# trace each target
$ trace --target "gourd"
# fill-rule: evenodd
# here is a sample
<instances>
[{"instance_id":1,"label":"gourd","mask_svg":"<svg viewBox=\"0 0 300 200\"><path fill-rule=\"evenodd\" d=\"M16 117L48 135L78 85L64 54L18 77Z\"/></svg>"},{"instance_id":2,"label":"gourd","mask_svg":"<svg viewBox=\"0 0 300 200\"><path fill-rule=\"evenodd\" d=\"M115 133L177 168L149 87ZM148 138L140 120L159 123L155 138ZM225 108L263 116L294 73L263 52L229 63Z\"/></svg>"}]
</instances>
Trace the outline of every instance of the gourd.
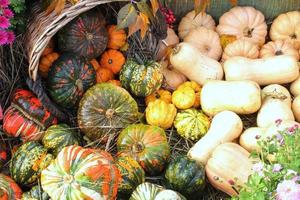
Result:
<instances>
[{"instance_id":1,"label":"gourd","mask_svg":"<svg viewBox=\"0 0 300 200\"><path fill-rule=\"evenodd\" d=\"M245 39L253 42L260 45L264 44L267 33L267 26L264 15L258 10L252 7L244 7L236 6L225 13L221 16L219 20L219 24L216 29L220 36L225 35L233 35L237 37L237 39Z\"/></svg>"},{"instance_id":2,"label":"gourd","mask_svg":"<svg viewBox=\"0 0 300 200\"><path fill-rule=\"evenodd\" d=\"M106 82L109 83L110 83L116 86L122 87L121 86L121 82L118 80L110 80Z\"/></svg>"},{"instance_id":3,"label":"gourd","mask_svg":"<svg viewBox=\"0 0 300 200\"><path fill-rule=\"evenodd\" d=\"M22 191L20 187L16 184L14 180L13 180L8 176L1 173L0 174L0 199L7 200L20 200L22 197Z\"/></svg>"},{"instance_id":4,"label":"gourd","mask_svg":"<svg viewBox=\"0 0 300 200\"><path fill-rule=\"evenodd\" d=\"M290 87L290 91L293 96L296 97L300 95L300 75L296 80L291 83Z\"/></svg>"},{"instance_id":5,"label":"gourd","mask_svg":"<svg viewBox=\"0 0 300 200\"><path fill-rule=\"evenodd\" d=\"M226 60L223 66L224 68L225 76L226 80L251 80L256 82L260 85L278 84L282 84L289 83L295 80L299 75L299 68L296 60L293 56L282 55L281 56L277 56L259 59L252 59L241 57L234 57Z\"/></svg>"},{"instance_id":6,"label":"gourd","mask_svg":"<svg viewBox=\"0 0 300 200\"><path fill-rule=\"evenodd\" d=\"M123 54L120 51L116 50L110 49L106 51L101 55L100 66L102 67L110 69L114 74L118 74L122 67L125 62L125 58Z\"/></svg>"},{"instance_id":7,"label":"gourd","mask_svg":"<svg viewBox=\"0 0 300 200\"><path fill-rule=\"evenodd\" d=\"M20 200L49 200L50 198L47 193L43 191L40 185L37 185L33 187L28 191L24 193L23 192L22 199Z\"/></svg>"},{"instance_id":8,"label":"gourd","mask_svg":"<svg viewBox=\"0 0 300 200\"><path fill-rule=\"evenodd\" d=\"M211 79L215 80L219 80L223 78L223 69L220 63L212 59L201 54L201 53L197 48L192 45L188 43L179 43L173 50L170 56L170 61L173 67L177 70L183 74L189 79L194 81L201 85L203 85L207 80Z\"/></svg>"},{"instance_id":9,"label":"gourd","mask_svg":"<svg viewBox=\"0 0 300 200\"><path fill-rule=\"evenodd\" d=\"M296 49L300 50L300 29L299 25L300 21L300 11L292 11L285 13L281 14L276 18L274 20L271 26L270 31L270 37L273 41L276 40L287 40L291 42L295 48Z\"/></svg>"},{"instance_id":10,"label":"gourd","mask_svg":"<svg viewBox=\"0 0 300 200\"><path fill-rule=\"evenodd\" d=\"M201 93L201 106L203 110L207 115L212 116L216 115L217 113L225 110L229 110L235 112L239 114L249 114L254 113L258 111L261 105L261 92L260 88L258 84L252 81L228 81L214 80L212 81L208 81L203 87ZM216 94L220 96L221 98L216 98Z\"/></svg>"},{"instance_id":11,"label":"gourd","mask_svg":"<svg viewBox=\"0 0 300 200\"><path fill-rule=\"evenodd\" d=\"M266 86L262 89L261 93L262 97L262 100L273 99L279 99L283 102L287 104L290 108L291 107L291 103L292 99L290 92L284 87L278 84L272 84L267 86Z\"/></svg>"},{"instance_id":12,"label":"gourd","mask_svg":"<svg viewBox=\"0 0 300 200\"><path fill-rule=\"evenodd\" d=\"M145 102L148 107L148 105L150 102L153 102L158 99L163 101L167 103L171 103L172 101L172 95L170 91L162 89L160 89L156 91L150 95L145 98Z\"/></svg>"},{"instance_id":13,"label":"gourd","mask_svg":"<svg viewBox=\"0 0 300 200\"><path fill-rule=\"evenodd\" d=\"M198 48L201 53L206 56L216 60L219 60L222 54L222 49L219 36L214 30L210 30L204 27L199 27L190 31L186 36L183 41L191 44Z\"/></svg>"},{"instance_id":14,"label":"gourd","mask_svg":"<svg viewBox=\"0 0 300 200\"><path fill-rule=\"evenodd\" d=\"M187 200L186 198L179 193L175 191L171 190L166 190L168 189L161 191L156 195L156 196L154 200Z\"/></svg>"},{"instance_id":15,"label":"gourd","mask_svg":"<svg viewBox=\"0 0 300 200\"><path fill-rule=\"evenodd\" d=\"M282 55L287 55L294 56L296 60L299 60L299 55L298 51L294 48L293 44L288 40L274 40L276 41L271 41L264 45L262 47L260 51L260 57L263 58L275 56Z\"/></svg>"},{"instance_id":16,"label":"gourd","mask_svg":"<svg viewBox=\"0 0 300 200\"><path fill-rule=\"evenodd\" d=\"M260 141L262 139L266 138L265 133L267 129L268 128L255 127L251 127L247 129L241 134L241 135L239 139L239 144L245 149L249 152L259 152L261 149L259 145L258 146L258 141Z\"/></svg>"},{"instance_id":17,"label":"gourd","mask_svg":"<svg viewBox=\"0 0 300 200\"><path fill-rule=\"evenodd\" d=\"M292 110L297 122L300 122L300 96L296 96L298 97L294 98L292 105Z\"/></svg>"},{"instance_id":18,"label":"gourd","mask_svg":"<svg viewBox=\"0 0 300 200\"><path fill-rule=\"evenodd\" d=\"M125 45L126 43L127 36L125 30L123 29L117 29L117 26L115 25L108 25L107 27L108 39L107 48L114 49L119 49Z\"/></svg>"},{"instance_id":19,"label":"gourd","mask_svg":"<svg viewBox=\"0 0 300 200\"><path fill-rule=\"evenodd\" d=\"M132 194L129 200L155 200L155 198L158 194L160 192L164 190L164 188L163 187L152 183L146 182L141 184L135 189L135 190Z\"/></svg>"},{"instance_id":20,"label":"gourd","mask_svg":"<svg viewBox=\"0 0 300 200\"><path fill-rule=\"evenodd\" d=\"M59 54L55 52L51 52L53 53L50 53L42 57L39 64L39 73L43 78L47 78L48 74L49 71L51 66L52 66L53 62L57 60L59 56Z\"/></svg>"},{"instance_id":21,"label":"gourd","mask_svg":"<svg viewBox=\"0 0 300 200\"><path fill-rule=\"evenodd\" d=\"M172 103L179 109L186 109L190 108L194 105L196 98L196 94L194 90L190 87L184 87L186 88L179 89L179 88L174 91L172 95Z\"/></svg>"},{"instance_id":22,"label":"gourd","mask_svg":"<svg viewBox=\"0 0 300 200\"><path fill-rule=\"evenodd\" d=\"M164 77L162 85L162 88L164 88L171 91L176 90L176 89L178 86L188 80L187 79L183 74L179 72L172 66L167 62L161 62L162 64L162 73Z\"/></svg>"},{"instance_id":23,"label":"gourd","mask_svg":"<svg viewBox=\"0 0 300 200\"><path fill-rule=\"evenodd\" d=\"M226 46L223 52L222 59L224 61L232 57L239 56L254 59L258 58L259 54L259 49L258 45L248 40L244 39L240 39L231 43Z\"/></svg>"},{"instance_id":24,"label":"gourd","mask_svg":"<svg viewBox=\"0 0 300 200\"><path fill-rule=\"evenodd\" d=\"M186 87L190 87L194 90L195 94L195 100L193 106L193 108L199 108L201 103L200 100L201 88L202 90L201 86L194 81L187 81L183 83L184 84L179 85L178 89L183 89L184 91Z\"/></svg>"},{"instance_id":25,"label":"gourd","mask_svg":"<svg viewBox=\"0 0 300 200\"><path fill-rule=\"evenodd\" d=\"M159 49L156 57L157 60L161 60L162 58L166 57L168 52L168 48L170 48L179 43L179 39L174 30L170 28L168 28L167 31L167 37L159 42L158 47L159 45Z\"/></svg>"},{"instance_id":26,"label":"gourd","mask_svg":"<svg viewBox=\"0 0 300 200\"><path fill-rule=\"evenodd\" d=\"M249 176L252 172L253 160L249 159L250 153L237 144L233 143L225 143L220 145L214 150L205 167L206 174L209 181L214 187L226 193L231 196L237 195L237 190L247 182Z\"/></svg>"},{"instance_id":27,"label":"gourd","mask_svg":"<svg viewBox=\"0 0 300 200\"><path fill-rule=\"evenodd\" d=\"M188 34L190 32L194 29L198 27L204 27L211 30L215 30L216 27L214 19L208 14L204 12L202 12L196 16L195 15L195 11L193 10L186 14L181 20L179 24L178 30L179 36L182 39L184 39Z\"/></svg>"},{"instance_id":28,"label":"gourd","mask_svg":"<svg viewBox=\"0 0 300 200\"><path fill-rule=\"evenodd\" d=\"M209 129L205 136L204 136L190 149L188 153L188 157L196 161L197 163L205 165L210 157L215 148L221 144L226 142L230 142L239 137L243 129L243 125L242 121L238 115L231 111L224 111L219 113L215 116L213 118Z\"/></svg>"},{"instance_id":29,"label":"gourd","mask_svg":"<svg viewBox=\"0 0 300 200\"><path fill-rule=\"evenodd\" d=\"M112 71L111 70L111 69L100 67L99 67L96 72L96 82L99 83L107 82L114 79L114 75Z\"/></svg>"}]
</instances>

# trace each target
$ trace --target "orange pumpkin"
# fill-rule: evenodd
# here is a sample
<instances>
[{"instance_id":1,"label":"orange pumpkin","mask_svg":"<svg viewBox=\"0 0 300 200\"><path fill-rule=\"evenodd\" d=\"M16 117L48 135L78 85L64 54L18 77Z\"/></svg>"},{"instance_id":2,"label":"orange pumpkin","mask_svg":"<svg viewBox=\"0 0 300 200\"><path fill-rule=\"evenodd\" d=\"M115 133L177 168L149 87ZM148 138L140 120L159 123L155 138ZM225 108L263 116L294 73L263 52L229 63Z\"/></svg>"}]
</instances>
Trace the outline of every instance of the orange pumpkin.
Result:
<instances>
[{"instance_id":1,"label":"orange pumpkin","mask_svg":"<svg viewBox=\"0 0 300 200\"><path fill-rule=\"evenodd\" d=\"M106 81L112 80L114 79L114 75L112 71L110 69L101 67L96 71L96 79L97 83L108 82Z\"/></svg>"},{"instance_id":2,"label":"orange pumpkin","mask_svg":"<svg viewBox=\"0 0 300 200\"><path fill-rule=\"evenodd\" d=\"M100 64L99 63L96 59L92 59L91 61L90 59L90 62L94 68L96 72L100 67Z\"/></svg>"},{"instance_id":3,"label":"orange pumpkin","mask_svg":"<svg viewBox=\"0 0 300 200\"><path fill-rule=\"evenodd\" d=\"M54 41L52 37L49 42L43 52L42 51L42 56L44 56L53 52L54 50Z\"/></svg>"},{"instance_id":4,"label":"orange pumpkin","mask_svg":"<svg viewBox=\"0 0 300 200\"><path fill-rule=\"evenodd\" d=\"M117 86L121 87L121 84L119 80L109 80L108 83L111 83Z\"/></svg>"},{"instance_id":5,"label":"orange pumpkin","mask_svg":"<svg viewBox=\"0 0 300 200\"><path fill-rule=\"evenodd\" d=\"M123 29L116 30L116 25L110 25L107 27L108 37L108 42L107 47L113 49L119 49L125 45L126 43L127 36L125 30Z\"/></svg>"},{"instance_id":6,"label":"orange pumpkin","mask_svg":"<svg viewBox=\"0 0 300 200\"><path fill-rule=\"evenodd\" d=\"M145 100L146 105L147 105L151 102L153 102L157 99L163 100L164 102L168 103L168 104L172 102L172 96L170 91L162 89L159 89L159 90L146 97Z\"/></svg>"},{"instance_id":7,"label":"orange pumpkin","mask_svg":"<svg viewBox=\"0 0 300 200\"><path fill-rule=\"evenodd\" d=\"M125 58L123 54L119 51L117 50L111 49L104 52L101 57L100 63L101 67L103 67L109 69L115 74L116 74L120 71L122 67L125 62Z\"/></svg>"},{"instance_id":8,"label":"orange pumpkin","mask_svg":"<svg viewBox=\"0 0 300 200\"><path fill-rule=\"evenodd\" d=\"M55 60L57 60L59 56L59 54L55 52L51 52L53 53L50 53L42 57L39 64L39 72L42 77L45 78L48 76L48 71L49 73L50 68Z\"/></svg>"}]
</instances>

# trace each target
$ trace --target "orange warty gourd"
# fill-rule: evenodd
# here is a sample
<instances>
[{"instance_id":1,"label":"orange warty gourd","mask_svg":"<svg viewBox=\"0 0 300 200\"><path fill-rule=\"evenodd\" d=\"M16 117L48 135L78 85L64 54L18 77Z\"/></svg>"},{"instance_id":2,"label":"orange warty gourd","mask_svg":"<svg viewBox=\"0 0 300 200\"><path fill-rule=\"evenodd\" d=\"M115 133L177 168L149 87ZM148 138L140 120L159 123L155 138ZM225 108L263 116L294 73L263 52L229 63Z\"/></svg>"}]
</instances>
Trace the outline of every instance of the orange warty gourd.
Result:
<instances>
[{"instance_id":1,"label":"orange warty gourd","mask_svg":"<svg viewBox=\"0 0 300 200\"><path fill-rule=\"evenodd\" d=\"M42 57L40 61L39 68L39 72L42 77L45 78L48 76L48 73L54 61L58 59L59 55L59 54L55 52L51 52L53 53L50 53Z\"/></svg>"},{"instance_id":2,"label":"orange warty gourd","mask_svg":"<svg viewBox=\"0 0 300 200\"><path fill-rule=\"evenodd\" d=\"M44 56L53 52L54 50L54 45L55 47L54 43L54 39L52 37L46 47L42 53L42 56Z\"/></svg>"},{"instance_id":3,"label":"orange warty gourd","mask_svg":"<svg viewBox=\"0 0 300 200\"><path fill-rule=\"evenodd\" d=\"M258 58L259 54L259 49L258 45L248 40L243 39L239 39L227 45L224 50L222 57L223 62L224 61L231 57L238 56L240 56L254 59Z\"/></svg>"},{"instance_id":4,"label":"orange warty gourd","mask_svg":"<svg viewBox=\"0 0 300 200\"><path fill-rule=\"evenodd\" d=\"M158 89L160 90L156 91L150 95L145 98L145 102L147 106L150 102L156 101L154 100L158 99L162 100L167 103L172 103L172 95L170 91L162 89Z\"/></svg>"},{"instance_id":5,"label":"orange warty gourd","mask_svg":"<svg viewBox=\"0 0 300 200\"><path fill-rule=\"evenodd\" d=\"M112 80L114 79L114 75L112 71L109 69L100 67L96 72L96 79L97 83L108 82L106 81Z\"/></svg>"},{"instance_id":6,"label":"orange warty gourd","mask_svg":"<svg viewBox=\"0 0 300 200\"><path fill-rule=\"evenodd\" d=\"M101 57L100 63L101 67L107 68L111 70L114 74L116 74L120 71L122 67L125 62L125 58L123 54L120 51L111 49L104 52Z\"/></svg>"},{"instance_id":7,"label":"orange warty gourd","mask_svg":"<svg viewBox=\"0 0 300 200\"><path fill-rule=\"evenodd\" d=\"M107 47L113 49L119 49L125 45L126 43L127 36L125 30L123 29L116 30L116 25L110 25L107 27L108 37L108 42Z\"/></svg>"},{"instance_id":8,"label":"orange warty gourd","mask_svg":"<svg viewBox=\"0 0 300 200\"><path fill-rule=\"evenodd\" d=\"M282 55L288 55L292 56L296 58L296 60L299 60L299 54L297 50L296 50L290 40L277 40L275 41L271 41L266 44L261 48L260 53L260 57L263 58L275 56Z\"/></svg>"}]
</instances>

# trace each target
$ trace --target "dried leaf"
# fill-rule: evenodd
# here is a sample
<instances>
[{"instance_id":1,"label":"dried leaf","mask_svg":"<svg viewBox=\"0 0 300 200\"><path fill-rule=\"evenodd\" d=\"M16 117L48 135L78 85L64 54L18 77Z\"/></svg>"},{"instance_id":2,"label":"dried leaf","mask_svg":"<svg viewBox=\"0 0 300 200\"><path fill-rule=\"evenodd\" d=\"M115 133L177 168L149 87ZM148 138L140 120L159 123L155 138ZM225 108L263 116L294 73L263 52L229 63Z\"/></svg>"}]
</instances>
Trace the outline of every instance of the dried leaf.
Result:
<instances>
[{"instance_id":1,"label":"dried leaf","mask_svg":"<svg viewBox=\"0 0 300 200\"><path fill-rule=\"evenodd\" d=\"M153 15L155 16L157 11L158 11L159 7L159 5L158 0L150 0L152 8Z\"/></svg>"},{"instance_id":2,"label":"dried leaf","mask_svg":"<svg viewBox=\"0 0 300 200\"><path fill-rule=\"evenodd\" d=\"M142 40L144 38L149 27L149 25L150 23L148 18L146 14L140 13L137 18L136 23L129 26L128 37L139 30L141 31L141 36Z\"/></svg>"},{"instance_id":3,"label":"dried leaf","mask_svg":"<svg viewBox=\"0 0 300 200\"><path fill-rule=\"evenodd\" d=\"M235 35L221 35L220 38L221 45L224 50L225 48L225 47L229 44L233 42L237 39Z\"/></svg>"},{"instance_id":4,"label":"dried leaf","mask_svg":"<svg viewBox=\"0 0 300 200\"><path fill-rule=\"evenodd\" d=\"M230 0L231 5L233 6L237 6L238 4L238 0Z\"/></svg>"},{"instance_id":5,"label":"dried leaf","mask_svg":"<svg viewBox=\"0 0 300 200\"><path fill-rule=\"evenodd\" d=\"M127 4L119 10L117 21L117 29L123 29L127 27L128 27L136 22L137 18L137 13L134 6L133 5L129 3L130 4Z\"/></svg>"},{"instance_id":6,"label":"dried leaf","mask_svg":"<svg viewBox=\"0 0 300 200\"><path fill-rule=\"evenodd\" d=\"M209 4L210 2L210 0L194 0L194 6L195 14L195 18L200 12L204 12Z\"/></svg>"},{"instance_id":7,"label":"dried leaf","mask_svg":"<svg viewBox=\"0 0 300 200\"><path fill-rule=\"evenodd\" d=\"M141 1L136 4L140 12L147 16L152 22L154 20L154 16L151 10L151 9L146 2L142 1Z\"/></svg>"},{"instance_id":8,"label":"dried leaf","mask_svg":"<svg viewBox=\"0 0 300 200\"><path fill-rule=\"evenodd\" d=\"M56 14L60 14L61 12L64 8L66 1L67 0L53 0L49 6L48 7L46 11L47 15L49 14L53 11L57 12L56 13Z\"/></svg>"}]
</instances>

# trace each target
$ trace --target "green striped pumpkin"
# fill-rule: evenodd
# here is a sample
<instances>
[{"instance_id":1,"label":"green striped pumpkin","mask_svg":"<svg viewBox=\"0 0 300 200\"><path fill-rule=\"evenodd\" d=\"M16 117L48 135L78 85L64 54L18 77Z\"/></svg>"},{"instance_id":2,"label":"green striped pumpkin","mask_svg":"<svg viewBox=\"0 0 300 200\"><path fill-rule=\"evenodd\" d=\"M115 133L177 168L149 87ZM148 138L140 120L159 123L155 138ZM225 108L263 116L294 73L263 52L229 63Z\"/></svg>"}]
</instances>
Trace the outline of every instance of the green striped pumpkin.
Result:
<instances>
[{"instance_id":1,"label":"green striped pumpkin","mask_svg":"<svg viewBox=\"0 0 300 200\"><path fill-rule=\"evenodd\" d=\"M50 198L47 193L43 191L40 185L37 185L33 187L30 190L30 191L23 193L22 198L21 200L49 200Z\"/></svg>"},{"instance_id":2,"label":"green striped pumpkin","mask_svg":"<svg viewBox=\"0 0 300 200\"><path fill-rule=\"evenodd\" d=\"M0 199L3 200L17 200L21 199L22 194L22 190L21 189L10 177L5 175L1 173L0 174Z\"/></svg>"},{"instance_id":3,"label":"green striped pumpkin","mask_svg":"<svg viewBox=\"0 0 300 200\"><path fill-rule=\"evenodd\" d=\"M152 183L146 182L141 184L140 184L132 194L129 200L155 200L155 198L159 193L160 192L164 190L164 188L163 187Z\"/></svg>"},{"instance_id":4,"label":"green striped pumpkin","mask_svg":"<svg viewBox=\"0 0 300 200\"><path fill-rule=\"evenodd\" d=\"M161 70L161 66L159 63L152 61L147 62L144 64L139 64L134 60L129 58L123 66L121 71L120 72L120 79L122 86L128 90L133 94L137 96L144 97L149 95L160 88L161 85L163 80L163 75Z\"/></svg>"}]
</instances>

